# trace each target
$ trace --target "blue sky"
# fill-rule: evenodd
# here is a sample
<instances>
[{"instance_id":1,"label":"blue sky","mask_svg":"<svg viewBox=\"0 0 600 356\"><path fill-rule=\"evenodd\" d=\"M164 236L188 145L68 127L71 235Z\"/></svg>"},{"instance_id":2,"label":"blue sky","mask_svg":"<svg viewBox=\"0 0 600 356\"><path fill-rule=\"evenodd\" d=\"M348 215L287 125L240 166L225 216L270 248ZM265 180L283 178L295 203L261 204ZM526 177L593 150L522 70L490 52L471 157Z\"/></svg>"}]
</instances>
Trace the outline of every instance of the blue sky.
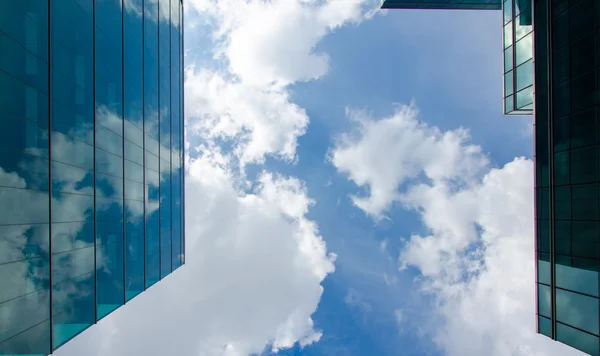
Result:
<instances>
[{"instance_id":1,"label":"blue sky","mask_svg":"<svg viewBox=\"0 0 600 356\"><path fill-rule=\"evenodd\" d=\"M262 354L301 355L577 355L574 351L535 334L532 217L533 180L531 118L502 116L501 14L497 12L453 11L377 11L378 0L187 0L186 5L186 132L188 147L186 195L186 266L62 348L56 355L165 355L239 355Z\"/></svg>"}]
</instances>

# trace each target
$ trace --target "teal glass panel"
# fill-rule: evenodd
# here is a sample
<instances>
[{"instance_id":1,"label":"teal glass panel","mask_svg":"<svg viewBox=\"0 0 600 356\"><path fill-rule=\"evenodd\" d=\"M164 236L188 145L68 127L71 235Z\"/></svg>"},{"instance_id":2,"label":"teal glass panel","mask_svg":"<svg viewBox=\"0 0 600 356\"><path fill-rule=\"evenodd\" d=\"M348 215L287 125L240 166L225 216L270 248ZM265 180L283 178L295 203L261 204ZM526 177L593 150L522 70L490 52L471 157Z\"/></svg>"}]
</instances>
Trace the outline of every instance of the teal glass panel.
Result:
<instances>
[{"instance_id":1,"label":"teal glass panel","mask_svg":"<svg viewBox=\"0 0 600 356\"><path fill-rule=\"evenodd\" d=\"M508 23L509 22L513 19L513 1L511 0L505 0L503 3L503 12L504 24Z\"/></svg>"},{"instance_id":2,"label":"teal glass panel","mask_svg":"<svg viewBox=\"0 0 600 356\"><path fill-rule=\"evenodd\" d=\"M511 71L514 69L513 66L514 55L513 52L513 46L510 46L504 50L504 72L506 73Z\"/></svg>"},{"instance_id":3,"label":"teal glass panel","mask_svg":"<svg viewBox=\"0 0 600 356\"><path fill-rule=\"evenodd\" d=\"M523 89L533 85L533 61L531 59L519 65L516 70L516 91L520 91ZM534 102L532 97L530 102Z\"/></svg>"},{"instance_id":4,"label":"teal glass panel","mask_svg":"<svg viewBox=\"0 0 600 356\"><path fill-rule=\"evenodd\" d=\"M530 86L517 92L516 97L516 109L519 110L526 110L530 111L534 108L532 108L533 100L533 86Z\"/></svg>"},{"instance_id":5,"label":"teal glass panel","mask_svg":"<svg viewBox=\"0 0 600 356\"><path fill-rule=\"evenodd\" d=\"M551 315L551 298L550 287L542 284L538 284L538 313L543 316L550 317Z\"/></svg>"},{"instance_id":6,"label":"teal glass panel","mask_svg":"<svg viewBox=\"0 0 600 356\"><path fill-rule=\"evenodd\" d=\"M549 224L549 220L537 220L537 226L536 230L537 234L537 245L538 251L549 252L550 250L550 243Z\"/></svg>"},{"instance_id":7,"label":"teal glass panel","mask_svg":"<svg viewBox=\"0 0 600 356\"><path fill-rule=\"evenodd\" d=\"M504 77L505 86L504 88L505 92L505 96L512 95L513 93L513 85L514 87L513 78L513 74L514 74L511 70L511 72L505 74Z\"/></svg>"},{"instance_id":8,"label":"teal glass panel","mask_svg":"<svg viewBox=\"0 0 600 356\"><path fill-rule=\"evenodd\" d=\"M512 45L513 43L513 23L512 21L508 23L503 27L504 41L504 48L506 48Z\"/></svg>"},{"instance_id":9,"label":"teal glass panel","mask_svg":"<svg viewBox=\"0 0 600 356\"><path fill-rule=\"evenodd\" d=\"M538 316L538 323L539 333L540 333L549 337L552 337L552 323L550 319L542 316Z\"/></svg>"},{"instance_id":10,"label":"teal glass panel","mask_svg":"<svg viewBox=\"0 0 600 356\"><path fill-rule=\"evenodd\" d=\"M598 297L598 260L571 257L557 256L555 269L556 273L556 286L561 288Z\"/></svg>"},{"instance_id":11,"label":"teal glass panel","mask_svg":"<svg viewBox=\"0 0 600 356\"><path fill-rule=\"evenodd\" d=\"M514 95L509 95L509 96L505 98L505 113L509 113L515 110Z\"/></svg>"},{"instance_id":12,"label":"teal glass panel","mask_svg":"<svg viewBox=\"0 0 600 356\"><path fill-rule=\"evenodd\" d=\"M537 267L538 273L538 282L550 285L551 284L550 277L550 255L546 253L538 253Z\"/></svg>"},{"instance_id":13,"label":"teal glass panel","mask_svg":"<svg viewBox=\"0 0 600 356\"><path fill-rule=\"evenodd\" d=\"M530 34L519 40L515 45L515 64L518 66L527 61L531 60L533 56L533 48L532 44L533 34ZM533 84L532 76L531 74L530 84Z\"/></svg>"},{"instance_id":14,"label":"teal glass panel","mask_svg":"<svg viewBox=\"0 0 600 356\"><path fill-rule=\"evenodd\" d=\"M563 343L594 356L599 356L599 342L598 337L573 328L569 326L560 323L556 323L556 340Z\"/></svg>"},{"instance_id":15,"label":"teal glass panel","mask_svg":"<svg viewBox=\"0 0 600 356\"><path fill-rule=\"evenodd\" d=\"M588 296L574 293L560 289L556 289L556 320L560 322L597 335L598 333L598 298Z\"/></svg>"}]
</instances>

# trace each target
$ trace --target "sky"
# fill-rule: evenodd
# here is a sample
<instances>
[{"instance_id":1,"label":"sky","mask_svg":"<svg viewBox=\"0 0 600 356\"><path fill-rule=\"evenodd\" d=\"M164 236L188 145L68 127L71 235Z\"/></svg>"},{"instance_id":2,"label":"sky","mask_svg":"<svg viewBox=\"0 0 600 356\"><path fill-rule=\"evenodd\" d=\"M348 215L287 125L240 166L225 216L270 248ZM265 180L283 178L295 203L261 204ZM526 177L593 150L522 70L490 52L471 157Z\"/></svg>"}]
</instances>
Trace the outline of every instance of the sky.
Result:
<instances>
[{"instance_id":1,"label":"sky","mask_svg":"<svg viewBox=\"0 0 600 356\"><path fill-rule=\"evenodd\" d=\"M54 355L240 356L253 355L460 355L583 355L577 351L535 333L534 296L532 118L502 116L501 13L490 11L380 11L378 0L186 0L185 7L186 265L59 349Z\"/></svg>"}]
</instances>

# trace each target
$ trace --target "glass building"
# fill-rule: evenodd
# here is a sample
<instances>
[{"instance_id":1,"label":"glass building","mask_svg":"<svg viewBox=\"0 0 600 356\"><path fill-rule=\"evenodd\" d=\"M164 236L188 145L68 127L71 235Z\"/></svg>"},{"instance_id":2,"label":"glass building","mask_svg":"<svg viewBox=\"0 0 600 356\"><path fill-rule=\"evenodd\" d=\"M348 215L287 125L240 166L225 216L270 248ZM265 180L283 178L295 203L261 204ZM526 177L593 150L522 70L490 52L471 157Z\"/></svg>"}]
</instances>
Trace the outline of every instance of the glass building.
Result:
<instances>
[{"instance_id":1,"label":"glass building","mask_svg":"<svg viewBox=\"0 0 600 356\"><path fill-rule=\"evenodd\" d=\"M183 5L181 0L5 0L0 2L0 208L0 355L47 355L184 264L183 86Z\"/></svg>"},{"instance_id":2,"label":"glass building","mask_svg":"<svg viewBox=\"0 0 600 356\"><path fill-rule=\"evenodd\" d=\"M535 209L536 301L537 332L592 355L600 355L599 323L600 211L600 76L600 0L505 0L502 4L504 75L504 114L534 114ZM384 0L381 8L428 9L482 9L473 5L492 1L414 0Z\"/></svg>"}]
</instances>

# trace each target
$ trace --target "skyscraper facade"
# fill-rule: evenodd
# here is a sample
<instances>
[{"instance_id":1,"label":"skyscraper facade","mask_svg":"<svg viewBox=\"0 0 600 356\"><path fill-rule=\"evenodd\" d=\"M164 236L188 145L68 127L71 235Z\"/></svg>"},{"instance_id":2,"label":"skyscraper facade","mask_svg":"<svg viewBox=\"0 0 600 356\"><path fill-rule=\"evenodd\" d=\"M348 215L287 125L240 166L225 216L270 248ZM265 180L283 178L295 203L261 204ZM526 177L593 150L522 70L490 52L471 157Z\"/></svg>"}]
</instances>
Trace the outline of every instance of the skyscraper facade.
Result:
<instances>
[{"instance_id":1,"label":"skyscraper facade","mask_svg":"<svg viewBox=\"0 0 600 356\"><path fill-rule=\"evenodd\" d=\"M183 83L183 0L7 0L0 4L0 355L47 355L184 264Z\"/></svg>"},{"instance_id":2,"label":"skyscraper facade","mask_svg":"<svg viewBox=\"0 0 600 356\"><path fill-rule=\"evenodd\" d=\"M600 7L600 0L507 0L502 2L504 74L504 114L534 114L535 210L536 332L592 355L600 355L599 323L600 213L600 107ZM384 0L382 8L482 9L473 4L490 3L483 9L489 9L493 1L412 0Z\"/></svg>"}]
</instances>

